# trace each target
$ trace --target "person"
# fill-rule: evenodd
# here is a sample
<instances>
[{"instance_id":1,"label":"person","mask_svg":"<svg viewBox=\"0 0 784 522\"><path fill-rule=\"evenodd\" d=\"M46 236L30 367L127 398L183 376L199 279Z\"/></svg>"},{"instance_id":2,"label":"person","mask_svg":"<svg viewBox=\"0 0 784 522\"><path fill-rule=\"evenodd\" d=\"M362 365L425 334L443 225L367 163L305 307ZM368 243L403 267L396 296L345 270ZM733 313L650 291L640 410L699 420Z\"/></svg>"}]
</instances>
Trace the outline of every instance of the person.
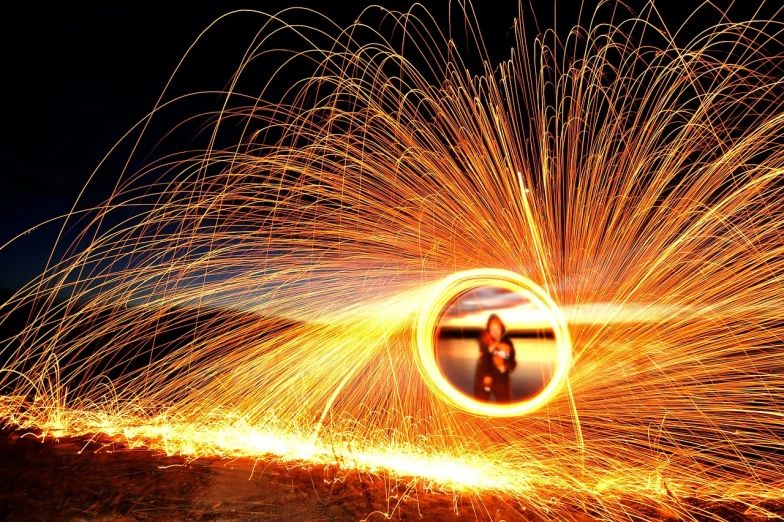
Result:
<instances>
[{"instance_id":1,"label":"person","mask_svg":"<svg viewBox=\"0 0 784 522\"><path fill-rule=\"evenodd\" d=\"M497 314L491 314L488 319L486 327L479 335L478 339L480 352L475 375L475 397L490 403L492 395L497 403L511 402L511 387L509 374L514 371L516 364L516 359L514 346L506 331L505 325Z\"/></svg>"}]
</instances>

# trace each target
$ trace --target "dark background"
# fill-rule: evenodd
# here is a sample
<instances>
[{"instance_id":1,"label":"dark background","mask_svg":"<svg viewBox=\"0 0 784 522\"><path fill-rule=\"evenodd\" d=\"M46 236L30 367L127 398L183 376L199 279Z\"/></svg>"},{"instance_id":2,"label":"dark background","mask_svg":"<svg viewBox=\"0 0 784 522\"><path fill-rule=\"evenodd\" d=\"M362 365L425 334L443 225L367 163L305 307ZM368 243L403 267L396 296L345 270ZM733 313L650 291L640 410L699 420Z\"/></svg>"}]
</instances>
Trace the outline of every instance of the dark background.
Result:
<instances>
[{"instance_id":1,"label":"dark background","mask_svg":"<svg viewBox=\"0 0 784 522\"><path fill-rule=\"evenodd\" d=\"M99 8L61 4L49 8L30 2L2 7L2 82L3 106L0 173L0 245L35 225L68 212L91 174L114 144L151 110L183 54L203 29L220 15L241 7L273 13L290 6L310 7L324 13L342 26L354 21L366 3L264 0L206 5L158 3L145 6L138 3L108 3ZM171 92L181 94L203 89L221 89L226 83L262 20L242 13L220 24L199 46L185 71L177 76ZM59 224L39 227L0 251L0 294L17 289L42 271L60 229ZM474 5L492 61L506 59L514 40L511 27L517 12L517 0L483 0ZM576 23L580 5L561 1L555 10L550 0L525 2L525 11L534 15L541 29L557 24L560 34ZM120 149L106 163L83 197L81 205L97 204L109 195L131 149ZM669 28L675 28L702 2L692 1L666 2L656 5ZM704 9L680 35L686 39L718 20L717 13ZM448 0L424 0L424 4L445 27L448 19ZM729 15L735 20L750 18L757 6L733 5ZM386 8L405 9L413 2L379 0ZM157 122L163 131L182 120L163 116ZM585 2L584 11L592 12L596 2ZM776 12L771 1L761 15ZM645 2L626 2L638 11Z\"/></svg>"}]
</instances>

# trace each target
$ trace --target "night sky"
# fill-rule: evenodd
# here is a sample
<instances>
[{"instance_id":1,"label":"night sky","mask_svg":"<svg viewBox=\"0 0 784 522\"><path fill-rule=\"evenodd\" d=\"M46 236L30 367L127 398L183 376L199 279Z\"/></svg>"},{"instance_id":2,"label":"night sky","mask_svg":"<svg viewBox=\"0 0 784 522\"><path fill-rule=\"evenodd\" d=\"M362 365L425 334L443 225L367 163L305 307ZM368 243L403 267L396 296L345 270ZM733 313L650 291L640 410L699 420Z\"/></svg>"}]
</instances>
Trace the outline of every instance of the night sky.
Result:
<instances>
[{"instance_id":1,"label":"night sky","mask_svg":"<svg viewBox=\"0 0 784 522\"><path fill-rule=\"evenodd\" d=\"M31 2L3 8L1 37L3 58L3 133L0 169L0 245L29 228L68 211L93 170L118 139L151 110L180 58L200 32L219 15L241 7L273 12L292 5L315 8L343 26L354 20L365 3L264 0L256 2L219 2L206 7L186 4L178 8L165 1L149 5L109 3L97 9L63 4L48 8ZM188 63L192 65L176 79L172 92L180 93L223 88L262 20L258 17L240 14L211 32ZM41 227L0 251L0 293L16 290L42 271L59 229L59 224ZM514 40L511 30L518 0L477 1L475 8L491 58L497 61L507 57ZM109 196L128 152L121 150L111 158L85 195L84 204L96 204ZM680 23L700 2L661 2L662 15L669 25ZM550 0L532 2L540 27L552 27L553 13ZM567 28L576 22L577 10L567 2L558 2L558 27ZM448 0L423 1L437 19L446 21ZM159 120L153 138L180 121L190 108L186 105L179 117ZM735 20L751 16L751 7L735 6L730 14ZM717 21L706 15L695 19L693 32ZM403 9L413 2L377 1L385 7ZM776 6L770 5L760 14L770 16Z\"/></svg>"}]
</instances>

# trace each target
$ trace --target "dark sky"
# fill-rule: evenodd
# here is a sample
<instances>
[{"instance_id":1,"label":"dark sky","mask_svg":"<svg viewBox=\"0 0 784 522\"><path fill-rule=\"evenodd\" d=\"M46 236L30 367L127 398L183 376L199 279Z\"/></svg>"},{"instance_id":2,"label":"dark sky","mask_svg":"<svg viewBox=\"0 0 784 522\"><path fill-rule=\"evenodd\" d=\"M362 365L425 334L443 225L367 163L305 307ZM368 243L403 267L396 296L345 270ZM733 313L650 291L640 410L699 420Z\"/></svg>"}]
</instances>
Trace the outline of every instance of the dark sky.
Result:
<instances>
[{"instance_id":1,"label":"dark sky","mask_svg":"<svg viewBox=\"0 0 784 522\"><path fill-rule=\"evenodd\" d=\"M40 222L67 213L90 174L114 143L152 108L180 58L199 33L219 15L237 8L250 8L273 12L295 5L315 8L342 25L353 21L365 3L263 0L255 2L171 5L168 1L145 6L138 3L107 3L98 9L60 3L48 8L32 2L2 7L2 98L4 102L0 170L0 244ZM180 93L224 85L260 22L258 18L243 15L220 27L201 47L193 62L205 65L191 68L178 78L173 90ZM14 290L41 272L60 226L41 227L0 252L0 290ZM476 2L477 15L492 57L504 59L513 41L510 28L517 11L517 0L487 0ZM88 192L85 202L98 202L108 196L113 186L112 170L121 168L123 154L119 153ZM678 23L698 2L664 2L664 14L670 23ZM532 2L541 25L551 25L553 14L550 0ZM558 25L567 28L575 19L577 10L567 2L559 2ZM436 17L446 19L448 0L423 1ZM401 9L413 2L375 0L382 6ZM749 15L736 7L739 19Z\"/></svg>"}]
</instances>

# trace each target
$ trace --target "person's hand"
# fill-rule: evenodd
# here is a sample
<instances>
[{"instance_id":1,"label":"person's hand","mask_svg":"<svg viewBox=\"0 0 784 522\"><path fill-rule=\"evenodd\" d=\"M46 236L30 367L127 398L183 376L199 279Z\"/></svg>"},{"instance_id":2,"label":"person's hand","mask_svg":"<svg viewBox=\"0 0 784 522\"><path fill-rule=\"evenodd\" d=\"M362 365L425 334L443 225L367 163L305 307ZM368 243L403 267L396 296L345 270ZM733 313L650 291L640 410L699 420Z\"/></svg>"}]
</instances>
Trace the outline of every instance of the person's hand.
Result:
<instances>
[{"instance_id":1,"label":"person's hand","mask_svg":"<svg viewBox=\"0 0 784 522\"><path fill-rule=\"evenodd\" d=\"M511 353L511 348L508 344L499 342L493 352L493 362L496 367L501 373L505 373L507 371L507 367L506 360Z\"/></svg>"},{"instance_id":2,"label":"person's hand","mask_svg":"<svg viewBox=\"0 0 784 522\"><path fill-rule=\"evenodd\" d=\"M483 381L484 385L484 386L489 387L492 383L492 378L489 376L485 376Z\"/></svg>"}]
</instances>

